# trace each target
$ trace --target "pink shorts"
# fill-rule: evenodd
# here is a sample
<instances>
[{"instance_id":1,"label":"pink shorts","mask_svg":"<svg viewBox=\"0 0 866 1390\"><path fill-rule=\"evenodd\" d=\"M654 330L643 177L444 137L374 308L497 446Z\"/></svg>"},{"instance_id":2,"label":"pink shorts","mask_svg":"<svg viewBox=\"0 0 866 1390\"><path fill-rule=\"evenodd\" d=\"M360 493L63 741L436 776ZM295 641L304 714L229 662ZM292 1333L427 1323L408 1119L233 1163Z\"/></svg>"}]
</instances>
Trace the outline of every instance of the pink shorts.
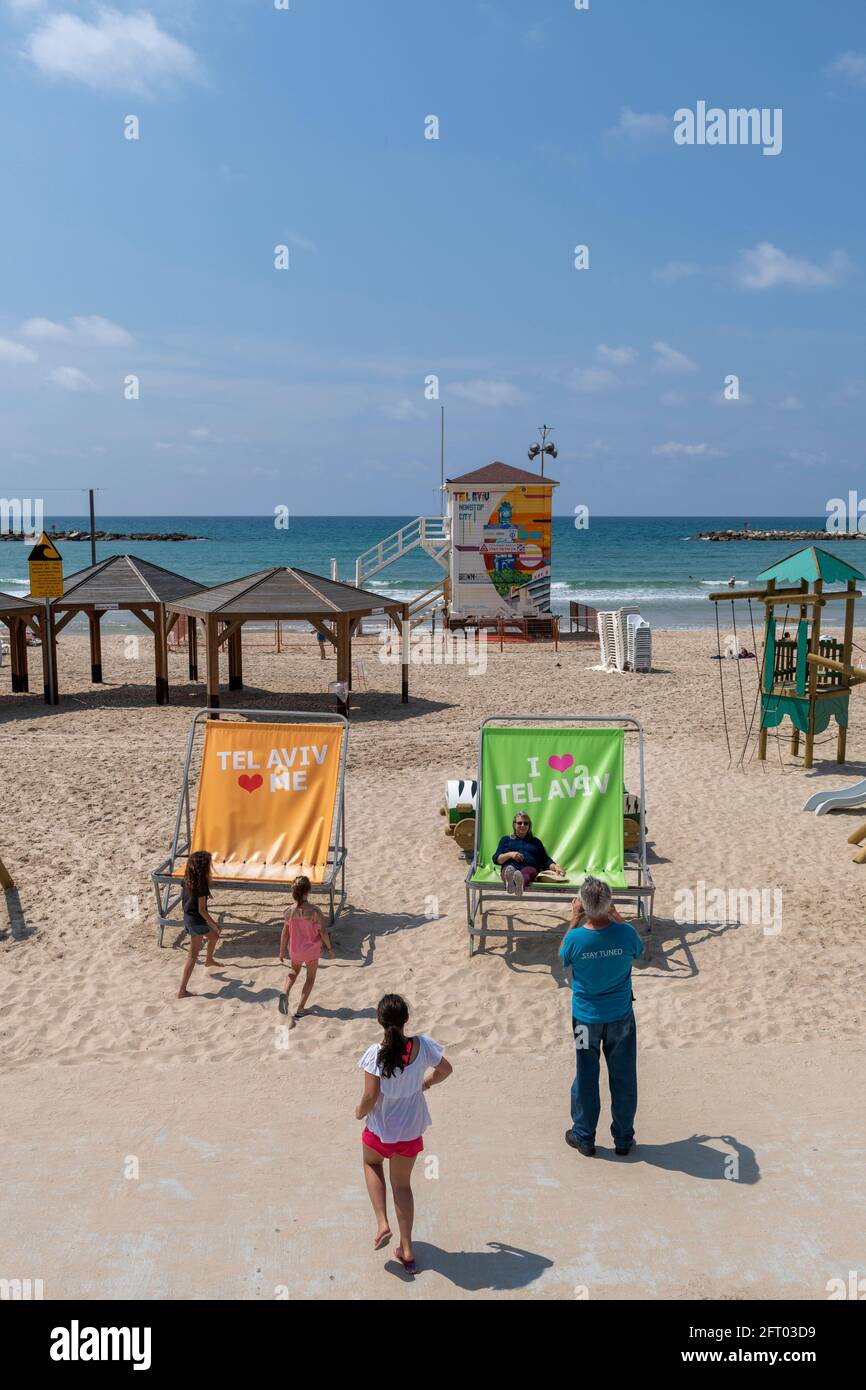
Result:
<instances>
[{"instance_id":1,"label":"pink shorts","mask_svg":"<svg viewBox=\"0 0 866 1390\"><path fill-rule=\"evenodd\" d=\"M401 1141L394 1143L387 1143L383 1141L369 1129L365 1127L362 1134L362 1143L377 1152L384 1157L389 1159L394 1156L409 1157L416 1157L423 1149L423 1140L421 1136L409 1141Z\"/></svg>"}]
</instances>

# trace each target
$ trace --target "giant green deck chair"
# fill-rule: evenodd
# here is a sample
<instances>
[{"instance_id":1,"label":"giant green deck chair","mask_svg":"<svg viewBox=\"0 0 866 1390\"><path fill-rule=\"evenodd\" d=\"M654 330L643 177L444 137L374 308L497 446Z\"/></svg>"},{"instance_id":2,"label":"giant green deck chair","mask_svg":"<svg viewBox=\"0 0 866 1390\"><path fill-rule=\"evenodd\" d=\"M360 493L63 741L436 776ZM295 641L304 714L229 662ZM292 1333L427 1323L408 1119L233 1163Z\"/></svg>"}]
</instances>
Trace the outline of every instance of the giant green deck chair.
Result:
<instances>
[{"instance_id":1,"label":"giant green deck chair","mask_svg":"<svg viewBox=\"0 0 866 1390\"><path fill-rule=\"evenodd\" d=\"M465 880L470 957L477 939L482 950L487 936L538 935L538 927L489 926L484 905L495 899L516 903L506 889L493 857L502 836L512 834L512 821L518 811L530 814L533 835L541 839L552 859L567 873L564 881L537 880L526 889L521 907L537 902L561 902L564 908L578 893L583 879L589 874L610 884L616 902L631 901L647 929L651 929L655 888L646 863L646 843L643 728L636 718L622 715L529 717L493 715L482 721L480 733L477 812L472 866ZM638 738L638 811L639 835L633 849L626 851L624 827L624 747L627 733Z\"/></svg>"}]
</instances>

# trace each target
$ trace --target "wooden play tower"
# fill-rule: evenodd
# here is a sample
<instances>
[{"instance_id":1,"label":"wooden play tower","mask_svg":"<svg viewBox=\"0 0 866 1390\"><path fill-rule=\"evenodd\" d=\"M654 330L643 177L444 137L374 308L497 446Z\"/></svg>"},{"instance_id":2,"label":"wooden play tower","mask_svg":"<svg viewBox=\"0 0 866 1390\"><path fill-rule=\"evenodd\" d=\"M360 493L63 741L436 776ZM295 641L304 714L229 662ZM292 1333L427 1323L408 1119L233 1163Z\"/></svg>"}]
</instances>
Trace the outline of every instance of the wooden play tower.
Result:
<instances>
[{"instance_id":1,"label":"wooden play tower","mask_svg":"<svg viewBox=\"0 0 866 1390\"><path fill-rule=\"evenodd\" d=\"M798 754L801 733L805 736L803 767L812 768L815 736L825 731L833 718L837 725L836 758L841 764L845 761L850 688L866 675L852 667L853 635L856 599L862 595L855 585L865 576L852 566L819 547L811 546L783 559L756 576L767 585L762 589L720 592L709 595L711 601L757 600L765 604L764 650L760 676L760 726L758 740L758 759L766 759L768 730L781 724L786 716L792 723L790 753ZM822 614L826 605L844 603L842 640L822 634ZM844 583L844 591L825 592L824 585Z\"/></svg>"}]
</instances>

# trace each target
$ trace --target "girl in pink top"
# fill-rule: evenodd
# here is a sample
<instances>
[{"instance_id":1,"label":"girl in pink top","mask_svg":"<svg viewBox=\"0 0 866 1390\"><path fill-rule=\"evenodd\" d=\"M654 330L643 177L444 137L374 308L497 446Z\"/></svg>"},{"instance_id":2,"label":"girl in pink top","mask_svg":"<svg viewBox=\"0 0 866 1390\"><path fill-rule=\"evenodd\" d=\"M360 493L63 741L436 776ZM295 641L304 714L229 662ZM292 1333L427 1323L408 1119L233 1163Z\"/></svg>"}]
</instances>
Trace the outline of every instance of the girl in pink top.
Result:
<instances>
[{"instance_id":1,"label":"girl in pink top","mask_svg":"<svg viewBox=\"0 0 866 1390\"><path fill-rule=\"evenodd\" d=\"M292 892L295 905L287 911L280 939L279 961L284 964L288 947L290 963L285 992L279 995L279 1009L284 1015L289 1015L289 995L302 967L306 967L306 976L299 1006L294 1016L297 1021L303 1014L314 985L323 943L327 949L330 959L334 959L334 950L320 910L309 902L310 880L301 874L294 882Z\"/></svg>"}]
</instances>

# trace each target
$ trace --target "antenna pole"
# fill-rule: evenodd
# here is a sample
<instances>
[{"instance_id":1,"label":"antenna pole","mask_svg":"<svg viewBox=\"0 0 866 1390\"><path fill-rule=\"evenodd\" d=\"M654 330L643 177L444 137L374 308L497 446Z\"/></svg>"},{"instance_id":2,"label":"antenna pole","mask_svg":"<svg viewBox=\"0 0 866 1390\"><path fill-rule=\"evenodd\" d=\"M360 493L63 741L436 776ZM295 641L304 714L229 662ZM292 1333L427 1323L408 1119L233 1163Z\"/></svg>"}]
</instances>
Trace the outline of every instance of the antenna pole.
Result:
<instances>
[{"instance_id":1,"label":"antenna pole","mask_svg":"<svg viewBox=\"0 0 866 1390\"><path fill-rule=\"evenodd\" d=\"M445 494L444 490L445 478L445 413L444 406L440 406L440 515L445 515Z\"/></svg>"}]
</instances>

